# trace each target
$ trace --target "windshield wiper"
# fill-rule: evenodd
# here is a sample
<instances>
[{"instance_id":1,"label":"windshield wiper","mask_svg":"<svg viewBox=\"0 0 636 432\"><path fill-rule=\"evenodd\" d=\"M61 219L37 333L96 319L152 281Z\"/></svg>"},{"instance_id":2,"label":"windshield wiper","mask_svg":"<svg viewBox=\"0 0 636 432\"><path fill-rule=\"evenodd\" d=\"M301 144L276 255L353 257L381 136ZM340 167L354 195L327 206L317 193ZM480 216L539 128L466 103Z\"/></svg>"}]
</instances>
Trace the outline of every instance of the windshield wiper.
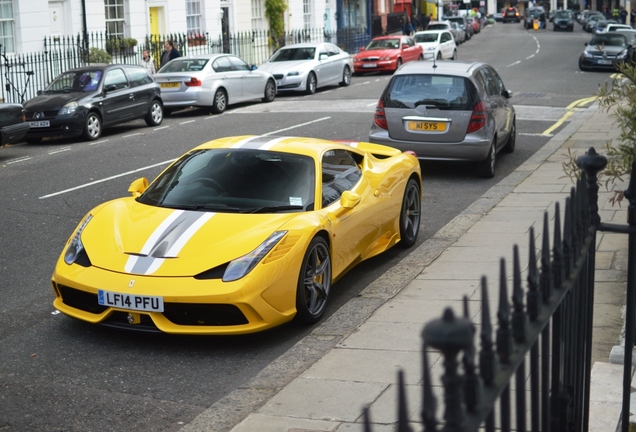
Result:
<instances>
[{"instance_id":1,"label":"windshield wiper","mask_svg":"<svg viewBox=\"0 0 636 432\"><path fill-rule=\"evenodd\" d=\"M274 213L283 211L296 210L302 210L305 208L300 205L284 205L280 206L266 206L258 208L244 210L243 213L248 213L252 214L257 213Z\"/></svg>"}]
</instances>

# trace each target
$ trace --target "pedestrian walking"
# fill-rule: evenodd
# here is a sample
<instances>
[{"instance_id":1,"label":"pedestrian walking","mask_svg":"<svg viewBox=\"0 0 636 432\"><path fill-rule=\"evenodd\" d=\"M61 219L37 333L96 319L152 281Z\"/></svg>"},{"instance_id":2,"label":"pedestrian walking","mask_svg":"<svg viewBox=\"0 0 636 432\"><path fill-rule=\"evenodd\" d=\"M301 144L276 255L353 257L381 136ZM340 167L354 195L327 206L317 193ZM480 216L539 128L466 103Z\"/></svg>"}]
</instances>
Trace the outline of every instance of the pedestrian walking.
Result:
<instances>
[{"instance_id":1,"label":"pedestrian walking","mask_svg":"<svg viewBox=\"0 0 636 432\"><path fill-rule=\"evenodd\" d=\"M625 6L620 6L619 16L620 18L620 23L622 24L626 24L626 21L628 13L624 7Z\"/></svg>"},{"instance_id":2,"label":"pedestrian walking","mask_svg":"<svg viewBox=\"0 0 636 432\"><path fill-rule=\"evenodd\" d=\"M139 64L139 65L143 67L147 70L150 75L154 75L156 73L156 69L153 58L150 55L150 54L149 50L143 50L142 55L142 59Z\"/></svg>"},{"instance_id":3,"label":"pedestrian walking","mask_svg":"<svg viewBox=\"0 0 636 432\"><path fill-rule=\"evenodd\" d=\"M162 67L171 60L172 60L181 56L180 52L175 48L173 40L167 40L164 44L165 51L161 54L161 67Z\"/></svg>"},{"instance_id":4,"label":"pedestrian walking","mask_svg":"<svg viewBox=\"0 0 636 432\"><path fill-rule=\"evenodd\" d=\"M420 22L422 29L422 30L426 30L429 23L431 19L426 13L423 13L421 17Z\"/></svg>"}]
</instances>

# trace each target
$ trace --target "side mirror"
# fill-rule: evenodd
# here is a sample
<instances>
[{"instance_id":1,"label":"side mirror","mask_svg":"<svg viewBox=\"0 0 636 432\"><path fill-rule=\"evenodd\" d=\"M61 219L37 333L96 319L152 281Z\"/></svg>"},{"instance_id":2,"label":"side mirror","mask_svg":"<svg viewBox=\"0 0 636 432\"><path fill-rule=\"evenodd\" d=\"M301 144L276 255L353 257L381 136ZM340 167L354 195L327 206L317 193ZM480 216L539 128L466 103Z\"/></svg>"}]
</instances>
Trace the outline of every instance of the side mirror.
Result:
<instances>
[{"instance_id":1,"label":"side mirror","mask_svg":"<svg viewBox=\"0 0 636 432\"><path fill-rule=\"evenodd\" d=\"M366 49L364 47L360 47L359 51L363 51Z\"/></svg>"},{"instance_id":2,"label":"side mirror","mask_svg":"<svg viewBox=\"0 0 636 432\"><path fill-rule=\"evenodd\" d=\"M107 85L104 89L105 92L109 92L113 91L117 89L116 86L111 84L112 85Z\"/></svg>"},{"instance_id":3,"label":"side mirror","mask_svg":"<svg viewBox=\"0 0 636 432\"><path fill-rule=\"evenodd\" d=\"M137 179L133 181L128 189L128 192L132 194L133 197L138 197L147 189L148 185L148 180L144 177Z\"/></svg>"},{"instance_id":4,"label":"side mirror","mask_svg":"<svg viewBox=\"0 0 636 432\"><path fill-rule=\"evenodd\" d=\"M353 208L359 204L361 200L361 196L360 195L350 191L344 191L340 199L340 203L343 208L349 209Z\"/></svg>"},{"instance_id":5,"label":"side mirror","mask_svg":"<svg viewBox=\"0 0 636 432\"><path fill-rule=\"evenodd\" d=\"M502 95L507 98L512 98L513 94L513 92L509 90L503 90Z\"/></svg>"},{"instance_id":6,"label":"side mirror","mask_svg":"<svg viewBox=\"0 0 636 432\"><path fill-rule=\"evenodd\" d=\"M319 58L319 60L324 60L328 58L328 54L324 53L320 53Z\"/></svg>"},{"instance_id":7,"label":"side mirror","mask_svg":"<svg viewBox=\"0 0 636 432\"><path fill-rule=\"evenodd\" d=\"M251 65L251 70L254 71L252 70L257 70L258 68L258 66L256 65Z\"/></svg>"}]
</instances>

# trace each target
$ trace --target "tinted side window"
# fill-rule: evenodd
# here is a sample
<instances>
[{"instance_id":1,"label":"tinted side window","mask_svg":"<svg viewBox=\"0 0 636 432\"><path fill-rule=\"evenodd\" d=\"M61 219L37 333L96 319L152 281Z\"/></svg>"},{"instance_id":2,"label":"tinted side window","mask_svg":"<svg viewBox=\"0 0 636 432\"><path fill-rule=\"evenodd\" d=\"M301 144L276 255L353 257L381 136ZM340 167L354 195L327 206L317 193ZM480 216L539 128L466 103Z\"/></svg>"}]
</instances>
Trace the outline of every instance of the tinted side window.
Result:
<instances>
[{"instance_id":1,"label":"tinted side window","mask_svg":"<svg viewBox=\"0 0 636 432\"><path fill-rule=\"evenodd\" d=\"M503 82L497 72L493 69L489 68L489 72L490 72L497 88L497 93L498 95L502 95L503 91L505 88Z\"/></svg>"},{"instance_id":2,"label":"tinted side window","mask_svg":"<svg viewBox=\"0 0 636 432\"><path fill-rule=\"evenodd\" d=\"M140 86L146 84L152 83L153 79L149 75L146 70L135 68L127 69L127 72L131 87Z\"/></svg>"},{"instance_id":3,"label":"tinted side window","mask_svg":"<svg viewBox=\"0 0 636 432\"><path fill-rule=\"evenodd\" d=\"M107 72L105 76L104 87L108 86L113 85L119 90L120 89L128 88L129 87L127 78L122 69L112 69Z\"/></svg>"},{"instance_id":4,"label":"tinted side window","mask_svg":"<svg viewBox=\"0 0 636 432\"><path fill-rule=\"evenodd\" d=\"M228 57L220 57L212 64L212 68L218 73L223 72L227 72L232 71L232 66Z\"/></svg>"},{"instance_id":5,"label":"tinted side window","mask_svg":"<svg viewBox=\"0 0 636 432\"><path fill-rule=\"evenodd\" d=\"M482 68L479 72L483 80L484 86L486 91L488 95L493 96L500 94L497 90L497 86L494 79L487 68Z\"/></svg>"},{"instance_id":6,"label":"tinted side window","mask_svg":"<svg viewBox=\"0 0 636 432\"><path fill-rule=\"evenodd\" d=\"M247 63L240 59L236 57L230 56L226 57L228 58L232 66L232 69L236 71L247 71L251 70L250 66Z\"/></svg>"},{"instance_id":7,"label":"tinted side window","mask_svg":"<svg viewBox=\"0 0 636 432\"><path fill-rule=\"evenodd\" d=\"M352 155L348 152L344 150L330 150L324 154L321 162L322 170L322 203L323 207L327 206L338 200L341 196L343 192L351 189L356 185L361 176L361 170Z\"/></svg>"}]
</instances>

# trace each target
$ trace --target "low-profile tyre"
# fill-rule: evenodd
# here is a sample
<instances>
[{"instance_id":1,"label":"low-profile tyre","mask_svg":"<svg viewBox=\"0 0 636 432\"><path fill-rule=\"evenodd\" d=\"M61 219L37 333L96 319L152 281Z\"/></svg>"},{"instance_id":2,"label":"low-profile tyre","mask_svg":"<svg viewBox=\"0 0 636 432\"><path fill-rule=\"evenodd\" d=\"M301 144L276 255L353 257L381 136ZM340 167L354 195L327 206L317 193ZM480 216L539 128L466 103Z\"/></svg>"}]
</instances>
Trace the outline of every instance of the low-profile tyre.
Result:
<instances>
[{"instance_id":1,"label":"low-profile tyre","mask_svg":"<svg viewBox=\"0 0 636 432\"><path fill-rule=\"evenodd\" d=\"M588 69L582 65L584 64L582 62L579 58L579 69L582 71L587 71Z\"/></svg>"},{"instance_id":2,"label":"low-profile tyre","mask_svg":"<svg viewBox=\"0 0 636 432\"><path fill-rule=\"evenodd\" d=\"M311 95L315 93L317 88L317 80L316 75L312 72L310 72L307 78L305 93L309 95Z\"/></svg>"},{"instance_id":3,"label":"low-profile tyre","mask_svg":"<svg viewBox=\"0 0 636 432\"><path fill-rule=\"evenodd\" d=\"M507 141L505 145L502 149L502 152L507 153L513 153L515 148L516 142L516 122L517 121L513 120L512 127Z\"/></svg>"},{"instance_id":4,"label":"low-profile tyre","mask_svg":"<svg viewBox=\"0 0 636 432\"><path fill-rule=\"evenodd\" d=\"M162 105L158 100L154 100L151 105L150 109L144 120L148 126L157 126L161 124L163 119L163 109Z\"/></svg>"},{"instance_id":5,"label":"low-profile tyre","mask_svg":"<svg viewBox=\"0 0 636 432\"><path fill-rule=\"evenodd\" d=\"M396 64L396 71L402 66L403 62L401 58L398 58Z\"/></svg>"},{"instance_id":6,"label":"low-profile tyre","mask_svg":"<svg viewBox=\"0 0 636 432\"><path fill-rule=\"evenodd\" d=\"M400 238L399 247L408 248L414 245L418 237L421 219L421 192L418 182L413 178L408 181L404 194L399 221L400 225Z\"/></svg>"},{"instance_id":7,"label":"low-profile tyre","mask_svg":"<svg viewBox=\"0 0 636 432\"><path fill-rule=\"evenodd\" d=\"M418 56L418 61L423 61L424 59L424 57L421 53L419 57Z\"/></svg>"},{"instance_id":8,"label":"low-profile tyre","mask_svg":"<svg viewBox=\"0 0 636 432\"><path fill-rule=\"evenodd\" d=\"M442 60L442 57L441 52L438 52L436 59L438 60Z\"/></svg>"},{"instance_id":9,"label":"low-profile tyre","mask_svg":"<svg viewBox=\"0 0 636 432\"><path fill-rule=\"evenodd\" d=\"M266 84L264 92L264 96L261 101L268 103L274 101L276 94L276 86L273 80L268 80Z\"/></svg>"},{"instance_id":10,"label":"low-profile tyre","mask_svg":"<svg viewBox=\"0 0 636 432\"><path fill-rule=\"evenodd\" d=\"M495 144L495 139L491 144L490 149L488 155L484 161L480 162L478 168L480 176L484 178L493 178L495 175L496 153Z\"/></svg>"},{"instance_id":11,"label":"low-profile tyre","mask_svg":"<svg viewBox=\"0 0 636 432\"><path fill-rule=\"evenodd\" d=\"M457 50L454 50L452 55L451 60L457 60L458 58Z\"/></svg>"},{"instance_id":12,"label":"low-profile tyre","mask_svg":"<svg viewBox=\"0 0 636 432\"><path fill-rule=\"evenodd\" d=\"M349 66L345 66L343 70L342 79L342 81L338 84L341 86L345 87L350 85L351 81L351 70Z\"/></svg>"},{"instance_id":13,"label":"low-profile tyre","mask_svg":"<svg viewBox=\"0 0 636 432\"><path fill-rule=\"evenodd\" d=\"M310 243L308 248L303 258L297 288L296 298L297 320L307 324L312 324L318 321L324 313L330 293L331 285L332 270L328 244L322 237L315 237Z\"/></svg>"},{"instance_id":14,"label":"low-profile tyre","mask_svg":"<svg viewBox=\"0 0 636 432\"><path fill-rule=\"evenodd\" d=\"M228 101L227 98L227 94L224 89L217 89L216 94L215 92L212 108L212 112L215 114L221 114L226 110Z\"/></svg>"},{"instance_id":15,"label":"low-profile tyre","mask_svg":"<svg viewBox=\"0 0 636 432\"><path fill-rule=\"evenodd\" d=\"M42 140L42 138L38 137L30 137L25 139L25 142L29 144L33 144L40 143Z\"/></svg>"},{"instance_id":16,"label":"low-profile tyre","mask_svg":"<svg viewBox=\"0 0 636 432\"><path fill-rule=\"evenodd\" d=\"M86 118L83 133L83 137L88 140L97 140L101 136L102 132L102 124L100 116L94 112L89 112Z\"/></svg>"}]
</instances>

